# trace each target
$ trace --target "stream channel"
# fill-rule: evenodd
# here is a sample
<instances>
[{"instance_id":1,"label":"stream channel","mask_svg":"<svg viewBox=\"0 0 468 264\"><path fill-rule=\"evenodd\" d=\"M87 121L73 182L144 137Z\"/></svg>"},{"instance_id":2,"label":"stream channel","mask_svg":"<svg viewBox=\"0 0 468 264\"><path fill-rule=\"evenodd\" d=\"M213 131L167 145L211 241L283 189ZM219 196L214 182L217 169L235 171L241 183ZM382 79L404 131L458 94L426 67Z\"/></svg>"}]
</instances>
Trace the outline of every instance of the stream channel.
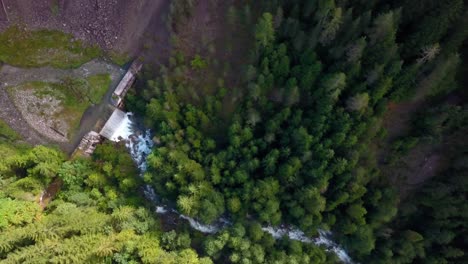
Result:
<instances>
[{"instance_id":1,"label":"stream channel","mask_svg":"<svg viewBox=\"0 0 468 264\"><path fill-rule=\"evenodd\" d=\"M112 140L117 142L123 140L132 157L139 169L141 175L143 175L147 168L146 159L151 152L154 145L150 129L142 129L137 123L132 113L127 113L125 118L120 125L112 137ZM292 240L296 240L305 243L314 243L315 245L324 246L327 251L335 253L342 262L348 264L354 263L350 257L340 245L331 240L332 234L330 231L318 230L319 236L314 238L306 236L304 232L296 228L286 225L282 225L278 227L268 226L261 227L264 231L270 233L276 240L286 236ZM206 234L213 234L231 225L231 222L226 218L221 218L211 224L204 224L195 219L180 213L175 209L168 205L162 204L154 189L147 184L144 188L145 197L154 204L156 213L161 214L172 214L173 217L177 217L188 221L192 228Z\"/></svg>"}]
</instances>

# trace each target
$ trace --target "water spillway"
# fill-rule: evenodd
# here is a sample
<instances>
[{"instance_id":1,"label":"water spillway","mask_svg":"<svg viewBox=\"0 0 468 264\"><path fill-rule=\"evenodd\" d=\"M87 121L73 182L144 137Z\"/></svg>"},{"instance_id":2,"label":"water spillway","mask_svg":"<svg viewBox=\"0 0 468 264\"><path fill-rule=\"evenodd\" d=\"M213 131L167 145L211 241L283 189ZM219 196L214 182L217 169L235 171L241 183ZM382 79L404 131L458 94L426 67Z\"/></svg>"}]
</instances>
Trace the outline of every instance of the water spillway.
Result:
<instances>
[{"instance_id":1,"label":"water spillway","mask_svg":"<svg viewBox=\"0 0 468 264\"><path fill-rule=\"evenodd\" d=\"M127 140L129 136L133 133L132 130L132 123L130 119L131 113L126 113L121 110L116 108L104 126L101 130L99 134L105 138L110 139L108 140L114 141Z\"/></svg>"}]
</instances>

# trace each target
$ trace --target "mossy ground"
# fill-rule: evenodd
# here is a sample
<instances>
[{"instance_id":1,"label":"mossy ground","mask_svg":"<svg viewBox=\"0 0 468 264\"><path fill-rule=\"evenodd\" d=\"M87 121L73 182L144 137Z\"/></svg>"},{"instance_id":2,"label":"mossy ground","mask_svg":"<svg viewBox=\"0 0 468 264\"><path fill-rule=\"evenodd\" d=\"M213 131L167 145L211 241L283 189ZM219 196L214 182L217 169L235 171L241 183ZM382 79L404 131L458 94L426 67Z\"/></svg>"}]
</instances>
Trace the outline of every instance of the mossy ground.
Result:
<instances>
[{"instance_id":1,"label":"mossy ground","mask_svg":"<svg viewBox=\"0 0 468 264\"><path fill-rule=\"evenodd\" d=\"M29 147L25 142L19 142L20 138L21 138L19 134L14 131L7 123L0 119L0 159L5 159L25 150Z\"/></svg>"},{"instance_id":2,"label":"mossy ground","mask_svg":"<svg viewBox=\"0 0 468 264\"><path fill-rule=\"evenodd\" d=\"M0 119L0 142L5 141L9 141L9 142L18 140L20 137L13 129L9 127L7 123Z\"/></svg>"},{"instance_id":3,"label":"mossy ground","mask_svg":"<svg viewBox=\"0 0 468 264\"><path fill-rule=\"evenodd\" d=\"M112 52L108 52L107 55L113 63L121 67L122 67L129 63L131 60L132 59L128 54L114 51L110 51Z\"/></svg>"},{"instance_id":4,"label":"mossy ground","mask_svg":"<svg viewBox=\"0 0 468 264\"><path fill-rule=\"evenodd\" d=\"M94 58L101 56L102 52L97 46L89 46L82 43L81 41L73 39L73 36L59 31L49 30L44 30L30 31L24 30L19 27L11 27L0 34L0 61L12 65L20 67L33 67L50 66L58 68L76 68L88 61Z\"/></svg>"}]
</instances>

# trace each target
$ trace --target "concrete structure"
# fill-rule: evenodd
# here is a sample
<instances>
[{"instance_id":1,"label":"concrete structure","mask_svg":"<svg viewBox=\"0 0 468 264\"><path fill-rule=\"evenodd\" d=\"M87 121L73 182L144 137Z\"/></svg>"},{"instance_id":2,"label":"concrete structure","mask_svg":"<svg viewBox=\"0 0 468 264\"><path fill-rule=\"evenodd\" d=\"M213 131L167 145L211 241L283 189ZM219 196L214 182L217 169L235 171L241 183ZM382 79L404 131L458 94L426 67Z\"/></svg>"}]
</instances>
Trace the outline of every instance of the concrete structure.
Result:
<instances>
[{"instance_id":1,"label":"concrete structure","mask_svg":"<svg viewBox=\"0 0 468 264\"><path fill-rule=\"evenodd\" d=\"M125 122L127 118L127 117L126 113L121 110L117 108L116 108L104 126L101 130L99 134L105 138L110 140L114 140L114 136Z\"/></svg>"},{"instance_id":2,"label":"concrete structure","mask_svg":"<svg viewBox=\"0 0 468 264\"><path fill-rule=\"evenodd\" d=\"M90 156L94 151L96 147L104 138L113 141L118 141L120 137L124 138L128 138L132 132L128 126L129 122L129 115L118 108L122 108L123 100L125 96L136 80L136 76L143 66L139 61L134 61L125 75L115 89L109 101L109 106L113 112L102 128L99 133L92 131L85 135L75 150L75 154L78 152L85 156Z\"/></svg>"},{"instance_id":3,"label":"concrete structure","mask_svg":"<svg viewBox=\"0 0 468 264\"><path fill-rule=\"evenodd\" d=\"M111 102L115 107L121 107L125 96L128 91L132 86L136 78L136 74L141 70L142 66L141 62L135 61L134 61L127 72L122 79L114 91L112 95Z\"/></svg>"},{"instance_id":4,"label":"concrete structure","mask_svg":"<svg viewBox=\"0 0 468 264\"><path fill-rule=\"evenodd\" d=\"M92 154L96 148L97 144L98 144L102 141L102 137L96 132L94 131L90 131L89 133L84 136L80 143L78 147L78 150L80 150L84 156L88 156L92 155Z\"/></svg>"}]
</instances>

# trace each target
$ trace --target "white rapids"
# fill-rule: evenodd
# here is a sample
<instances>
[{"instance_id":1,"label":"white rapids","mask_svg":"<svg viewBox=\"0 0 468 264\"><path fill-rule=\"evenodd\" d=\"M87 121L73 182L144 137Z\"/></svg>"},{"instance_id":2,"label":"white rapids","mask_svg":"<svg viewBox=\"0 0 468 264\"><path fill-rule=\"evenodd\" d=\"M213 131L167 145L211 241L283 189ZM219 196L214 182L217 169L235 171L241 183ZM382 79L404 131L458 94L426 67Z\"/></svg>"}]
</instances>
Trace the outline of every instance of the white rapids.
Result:
<instances>
[{"instance_id":1,"label":"white rapids","mask_svg":"<svg viewBox=\"0 0 468 264\"><path fill-rule=\"evenodd\" d=\"M285 236L289 237L291 240L295 240L300 241L304 243L313 243L320 246L322 245L326 247L327 251L334 252L343 263L349 264L354 263L350 257L343 248L330 239L332 235L331 231L319 230L318 229L319 237L315 238L311 238L306 236L304 232L296 228L284 227L276 227L269 226L265 227L262 227L262 230L271 234L275 239L279 239Z\"/></svg>"},{"instance_id":2,"label":"white rapids","mask_svg":"<svg viewBox=\"0 0 468 264\"><path fill-rule=\"evenodd\" d=\"M204 224L196 220L195 219L182 214L180 214L180 218L184 219L188 221L191 227L203 233L213 234L218 232L220 230L220 226L216 225L210 225Z\"/></svg>"},{"instance_id":3,"label":"white rapids","mask_svg":"<svg viewBox=\"0 0 468 264\"><path fill-rule=\"evenodd\" d=\"M147 167L146 158L151 153L154 143L151 137L151 134L149 129L142 134L136 135L134 129L134 124L130 117L134 115L131 113L127 113L115 132L112 137L112 140L117 142L124 140L126 146L130 153L130 154L140 170L141 176L146 171ZM171 211L178 214L180 218L187 220L191 226L193 228L203 233L216 233L228 222L224 219L220 220L221 225L206 225L191 217L181 214L173 209ZM149 200L155 203L157 202L157 196L153 188L147 185L144 188L145 197ZM163 214L169 212L167 206L158 205L156 208L156 213Z\"/></svg>"},{"instance_id":4,"label":"white rapids","mask_svg":"<svg viewBox=\"0 0 468 264\"><path fill-rule=\"evenodd\" d=\"M154 143L151 137L150 130L146 130L143 134L136 135L133 128L134 124L131 119L132 113L127 113L125 118L120 125L112 137L113 141L125 140L125 143L133 159L136 163L142 176L147 168L146 158L151 153ZM315 238L310 238L302 231L296 228L282 226L278 227L266 226L261 229L272 235L276 240L286 236L292 240L296 240L305 243L313 243L320 246L325 246L327 250L335 253L343 263L349 264L353 263L350 257L343 248L330 239L332 234L330 231L318 230L319 237ZM163 214L170 212L177 214L181 218L189 222L190 226L196 230L205 233L211 234L216 233L220 230L231 224L227 219L223 218L219 219L215 224L210 225L204 224L197 220L188 216L181 214L174 209L171 209L165 205L158 204L157 194L151 186L147 185L144 188L145 197L156 204L156 213Z\"/></svg>"},{"instance_id":5,"label":"white rapids","mask_svg":"<svg viewBox=\"0 0 468 264\"><path fill-rule=\"evenodd\" d=\"M111 137L111 140L117 142L123 139L124 140L128 140L129 138L133 133L133 123L130 118L133 114L131 113L126 113L123 119Z\"/></svg>"}]
</instances>

